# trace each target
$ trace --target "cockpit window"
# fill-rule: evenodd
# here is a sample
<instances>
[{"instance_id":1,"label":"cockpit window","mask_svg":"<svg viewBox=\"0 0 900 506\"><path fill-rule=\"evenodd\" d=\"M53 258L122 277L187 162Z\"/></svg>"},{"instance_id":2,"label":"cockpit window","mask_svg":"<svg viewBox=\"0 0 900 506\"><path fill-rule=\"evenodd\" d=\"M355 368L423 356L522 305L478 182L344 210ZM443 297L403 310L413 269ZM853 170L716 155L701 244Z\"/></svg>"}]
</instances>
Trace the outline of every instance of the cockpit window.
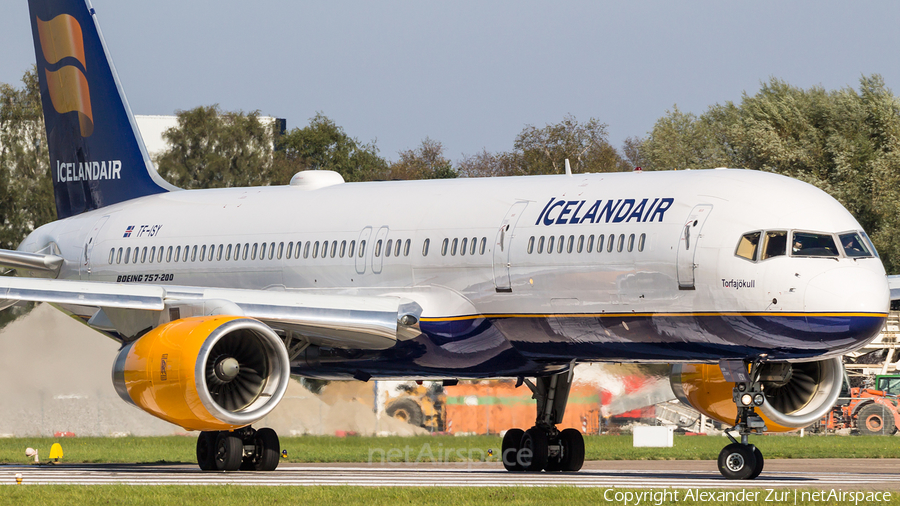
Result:
<instances>
[{"instance_id":1,"label":"cockpit window","mask_svg":"<svg viewBox=\"0 0 900 506\"><path fill-rule=\"evenodd\" d=\"M838 257L839 253L831 234L819 234L804 232L794 232L793 236L791 252L791 256L820 257Z\"/></svg>"},{"instance_id":2,"label":"cockpit window","mask_svg":"<svg viewBox=\"0 0 900 506\"><path fill-rule=\"evenodd\" d=\"M782 256L786 254L787 235L787 231L769 231L765 233L765 238L762 255L762 260L778 256Z\"/></svg>"},{"instance_id":3,"label":"cockpit window","mask_svg":"<svg viewBox=\"0 0 900 506\"><path fill-rule=\"evenodd\" d=\"M751 232L743 235L740 240L735 253L739 257L752 261L756 261L756 255L761 234L761 232Z\"/></svg>"},{"instance_id":4,"label":"cockpit window","mask_svg":"<svg viewBox=\"0 0 900 506\"><path fill-rule=\"evenodd\" d=\"M875 248L873 243L868 235L863 231L859 231L860 235L861 235L865 242L869 246L870 250L872 253L876 258L880 258L880 255L878 253L876 248Z\"/></svg>"},{"instance_id":5,"label":"cockpit window","mask_svg":"<svg viewBox=\"0 0 900 506\"><path fill-rule=\"evenodd\" d=\"M845 254L846 256L851 258L872 257L873 255L869 250L869 248L866 243L858 233L852 232L850 233L840 234L839 238Z\"/></svg>"}]
</instances>

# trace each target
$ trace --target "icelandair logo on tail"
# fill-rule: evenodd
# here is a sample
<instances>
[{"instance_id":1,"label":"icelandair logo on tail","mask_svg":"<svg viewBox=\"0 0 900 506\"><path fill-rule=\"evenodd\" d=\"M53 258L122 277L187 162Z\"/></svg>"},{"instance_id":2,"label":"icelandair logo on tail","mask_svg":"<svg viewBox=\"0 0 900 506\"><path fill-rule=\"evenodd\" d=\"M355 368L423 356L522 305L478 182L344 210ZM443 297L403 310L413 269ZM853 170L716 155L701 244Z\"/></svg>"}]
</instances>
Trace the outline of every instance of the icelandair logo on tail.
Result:
<instances>
[{"instance_id":1,"label":"icelandair logo on tail","mask_svg":"<svg viewBox=\"0 0 900 506\"><path fill-rule=\"evenodd\" d=\"M45 76L52 104L55 110L61 114L72 112L78 112L81 137L90 137L94 129L89 87L86 75L86 63L82 30L81 26L71 15L62 14L48 21L36 18L41 48L47 66L55 66L63 60L68 60L56 70L44 69ZM76 64L80 62L80 69Z\"/></svg>"},{"instance_id":2,"label":"icelandair logo on tail","mask_svg":"<svg viewBox=\"0 0 900 506\"><path fill-rule=\"evenodd\" d=\"M63 163L57 160L56 167L56 178L58 182L71 182L101 180L121 179L121 174L122 162L118 160L95 162Z\"/></svg>"},{"instance_id":3,"label":"icelandair logo on tail","mask_svg":"<svg viewBox=\"0 0 900 506\"><path fill-rule=\"evenodd\" d=\"M674 204L674 198L656 198L652 200L647 198L641 200L633 199L621 199L597 200L592 203L586 200L578 200L568 201L563 199L557 200L554 196L544 207L535 224L548 226L560 224L602 223L655 222L662 222L666 211Z\"/></svg>"}]
</instances>

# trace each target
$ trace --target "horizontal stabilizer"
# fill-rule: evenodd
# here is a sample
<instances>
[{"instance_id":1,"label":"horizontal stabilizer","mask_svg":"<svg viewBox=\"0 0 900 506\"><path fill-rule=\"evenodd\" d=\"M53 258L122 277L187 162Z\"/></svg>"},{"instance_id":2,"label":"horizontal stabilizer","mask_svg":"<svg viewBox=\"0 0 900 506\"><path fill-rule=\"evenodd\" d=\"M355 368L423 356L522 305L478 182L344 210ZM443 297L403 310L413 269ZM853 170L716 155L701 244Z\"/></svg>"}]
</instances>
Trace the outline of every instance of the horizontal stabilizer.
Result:
<instances>
[{"instance_id":1,"label":"horizontal stabilizer","mask_svg":"<svg viewBox=\"0 0 900 506\"><path fill-rule=\"evenodd\" d=\"M60 256L45 254L32 253L0 249L0 266L17 269L27 269L47 272L58 273L64 259Z\"/></svg>"}]
</instances>

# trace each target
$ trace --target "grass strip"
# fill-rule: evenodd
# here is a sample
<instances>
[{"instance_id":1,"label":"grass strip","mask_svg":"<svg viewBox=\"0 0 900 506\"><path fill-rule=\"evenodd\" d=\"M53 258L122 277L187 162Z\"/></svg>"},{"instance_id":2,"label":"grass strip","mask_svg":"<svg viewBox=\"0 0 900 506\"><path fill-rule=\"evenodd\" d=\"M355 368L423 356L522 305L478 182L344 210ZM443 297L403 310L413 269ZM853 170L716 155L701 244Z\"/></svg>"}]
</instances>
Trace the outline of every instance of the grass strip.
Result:
<instances>
[{"instance_id":1,"label":"grass strip","mask_svg":"<svg viewBox=\"0 0 900 506\"><path fill-rule=\"evenodd\" d=\"M0 502L20 506L44 506L48 504L109 505L126 504L135 506L164 504L229 506L234 505L317 504L365 505L370 506L408 504L454 506L497 504L508 506L540 504L544 506L577 504L637 506L641 504L660 506L700 504L733 506L763 504L832 505L865 504L900 505L900 493L894 492L887 501L875 500L875 496L838 496L828 499L828 494L880 493L883 500L886 491L850 491L801 489L746 489L743 496L735 496L742 490L650 489L644 490L609 488L541 487L367 487L349 486L269 487L228 485L216 486L129 486L125 485L65 486L8 485L0 487ZM825 492L821 497L812 495Z\"/></svg>"},{"instance_id":2,"label":"grass strip","mask_svg":"<svg viewBox=\"0 0 900 506\"><path fill-rule=\"evenodd\" d=\"M439 436L404 437L356 437L310 436L281 438L281 446L288 451L288 461L299 463L332 462L360 463L367 462L450 462L499 460L501 438L497 436ZM0 463L27 463L25 447L37 448L43 461L49 455L50 445L60 441L65 454L63 461L67 463L195 463L196 437L162 437L88 438L16 438L0 439ZM767 459L778 458L900 458L900 445L893 436L768 436L751 438ZM585 437L587 460L714 460L728 441L725 437L707 436L675 436L674 448L633 448L631 435L604 435Z\"/></svg>"}]
</instances>

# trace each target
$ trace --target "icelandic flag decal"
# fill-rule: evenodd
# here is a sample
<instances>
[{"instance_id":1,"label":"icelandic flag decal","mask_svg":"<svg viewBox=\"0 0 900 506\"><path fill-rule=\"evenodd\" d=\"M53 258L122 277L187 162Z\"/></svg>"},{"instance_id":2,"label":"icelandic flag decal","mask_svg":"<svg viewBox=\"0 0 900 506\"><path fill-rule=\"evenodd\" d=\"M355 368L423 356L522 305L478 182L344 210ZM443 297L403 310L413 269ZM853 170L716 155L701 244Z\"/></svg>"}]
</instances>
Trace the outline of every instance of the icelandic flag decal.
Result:
<instances>
[{"instance_id":1,"label":"icelandic flag decal","mask_svg":"<svg viewBox=\"0 0 900 506\"><path fill-rule=\"evenodd\" d=\"M133 224L132 226L128 226L123 236L123 237L127 238L130 237L135 227Z\"/></svg>"}]
</instances>

